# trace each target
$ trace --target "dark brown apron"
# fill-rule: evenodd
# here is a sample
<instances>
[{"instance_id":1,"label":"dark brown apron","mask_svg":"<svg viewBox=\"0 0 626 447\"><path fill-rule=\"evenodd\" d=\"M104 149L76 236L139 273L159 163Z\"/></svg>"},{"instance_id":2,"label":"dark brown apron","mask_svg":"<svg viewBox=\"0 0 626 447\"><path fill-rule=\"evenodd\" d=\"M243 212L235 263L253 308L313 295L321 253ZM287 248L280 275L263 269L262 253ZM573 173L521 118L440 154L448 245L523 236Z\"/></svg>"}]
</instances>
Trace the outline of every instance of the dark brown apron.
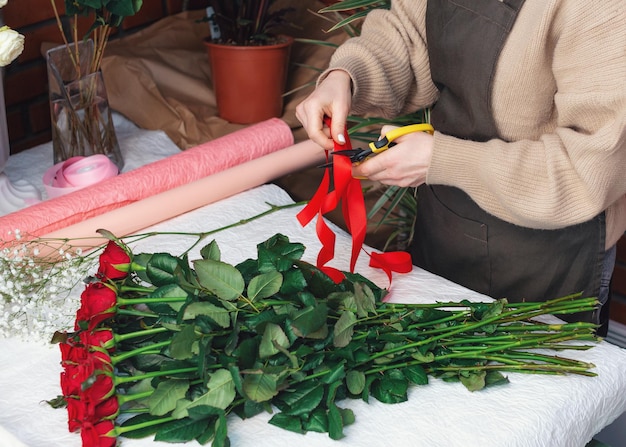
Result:
<instances>
[{"instance_id":1,"label":"dark brown apron","mask_svg":"<svg viewBox=\"0 0 626 447\"><path fill-rule=\"evenodd\" d=\"M458 188L438 185L421 185L418 194L418 208L415 236L411 251L414 264L469 288L495 298L506 298L510 301L540 301L582 291L585 296L597 296L604 253L605 233L604 213L585 223L557 230L535 230L508 223L482 210L468 195ZM496 66L501 50L525 0L428 0L426 27L432 77L440 92L440 97L432 110L431 121L437 131L460 138L481 141L499 137L491 107L492 83ZM576 315L573 319L597 322L597 312L584 315Z\"/></svg>"}]
</instances>

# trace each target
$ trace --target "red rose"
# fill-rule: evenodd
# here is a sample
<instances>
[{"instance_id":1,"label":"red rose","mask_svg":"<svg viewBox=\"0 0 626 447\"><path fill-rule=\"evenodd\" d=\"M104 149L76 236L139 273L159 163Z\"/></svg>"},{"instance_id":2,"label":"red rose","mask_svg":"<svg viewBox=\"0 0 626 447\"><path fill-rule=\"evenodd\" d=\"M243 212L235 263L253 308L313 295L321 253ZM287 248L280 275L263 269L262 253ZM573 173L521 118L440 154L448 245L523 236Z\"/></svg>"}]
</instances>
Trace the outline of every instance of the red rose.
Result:
<instances>
[{"instance_id":1,"label":"red rose","mask_svg":"<svg viewBox=\"0 0 626 447\"><path fill-rule=\"evenodd\" d=\"M114 395L107 399L103 402L99 404L95 407L93 416L95 420L99 421L109 419L114 419L119 412L119 403L117 397Z\"/></svg>"},{"instance_id":2,"label":"red rose","mask_svg":"<svg viewBox=\"0 0 626 447\"><path fill-rule=\"evenodd\" d=\"M116 436L107 436L108 433L115 429L113 421L107 420L96 423L84 422L81 428L82 447L115 447L116 443Z\"/></svg>"},{"instance_id":3,"label":"red rose","mask_svg":"<svg viewBox=\"0 0 626 447\"><path fill-rule=\"evenodd\" d=\"M83 347L61 342L60 347L62 360L61 363L65 369L60 376L60 383L63 395L67 397L72 396L77 396L80 391L82 383L93 371L86 371L80 366L89 360L90 353Z\"/></svg>"},{"instance_id":4,"label":"red rose","mask_svg":"<svg viewBox=\"0 0 626 447\"><path fill-rule=\"evenodd\" d=\"M115 315L116 293L114 290L103 283L99 282L87 284L87 286L81 295L81 306L77 312L75 328L80 329L81 327L80 322L88 322L88 329L92 330L103 321Z\"/></svg>"},{"instance_id":5,"label":"red rose","mask_svg":"<svg viewBox=\"0 0 626 447\"><path fill-rule=\"evenodd\" d=\"M82 344L88 348L94 347L107 349L110 353L114 350L113 337L113 333L111 329L106 328L103 328L92 331L84 331L80 333L79 337Z\"/></svg>"},{"instance_id":6,"label":"red rose","mask_svg":"<svg viewBox=\"0 0 626 447\"><path fill-rule=\"evenodd\" d=\"M85 410L86 408L84 404L81 400L74 398L66 398L67 405L68 421L68 431L73 432L79 431L85 418Z\"/></svg>"},{"instance_id":7,"label":"red rose","mask_svg":"<svg viewBox=\"0 0 626 447\"><path fill-rule=\"evenodd\" d=\"M130 262L130 257L124 249L111 240L109 242L99 258L99 264L98 275L113 280L121 279L126 277L128 273L128 266Z\"/></svg>"},{"instance_id":8,"label":"red rose","mask_svg":"<svg viewBox=\"0 0 626 447\"><path fill-rule=\"evenodd\" d=\"M108 375L101 372L95 372L87 381L83 382L80 398L85 401L86 405L90 405L92 407L89 411L91 415L95 406L100 404L113 395L115 386L114 387L113 379Z\"/></svg>"}]
</instances>

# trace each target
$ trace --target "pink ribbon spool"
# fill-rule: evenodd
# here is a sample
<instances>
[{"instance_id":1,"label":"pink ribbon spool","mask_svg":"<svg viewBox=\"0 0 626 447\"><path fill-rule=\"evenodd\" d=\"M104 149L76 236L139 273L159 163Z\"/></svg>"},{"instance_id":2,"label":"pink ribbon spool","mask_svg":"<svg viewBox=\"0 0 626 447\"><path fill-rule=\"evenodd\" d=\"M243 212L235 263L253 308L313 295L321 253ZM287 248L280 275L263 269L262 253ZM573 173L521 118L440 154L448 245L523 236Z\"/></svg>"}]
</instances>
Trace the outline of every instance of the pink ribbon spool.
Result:
<instances>
[{"instance_id":1,"label":"pink ribbon spool","mask_svg":"<svg viewBox=\"0 0 626 447\"><path fill-rule=\"evenodd\" d=\"M88 157L81 156L73 157L55 165L46 171L43 177L43 183L49 198L58 197L81 189L117 175L119 170L116 165L104 155L100 154L96 154Z\"/></svg>"}]
</instances>

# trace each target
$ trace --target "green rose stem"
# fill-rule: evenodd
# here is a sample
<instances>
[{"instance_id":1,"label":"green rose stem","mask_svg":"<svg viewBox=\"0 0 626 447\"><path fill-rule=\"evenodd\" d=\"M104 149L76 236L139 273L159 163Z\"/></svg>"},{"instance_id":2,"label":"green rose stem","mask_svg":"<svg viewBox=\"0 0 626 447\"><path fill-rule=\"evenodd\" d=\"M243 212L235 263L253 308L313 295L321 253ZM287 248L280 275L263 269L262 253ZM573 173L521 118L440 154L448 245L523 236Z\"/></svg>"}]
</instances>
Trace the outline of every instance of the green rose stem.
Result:
<instances>
[{"instance_id":1,"label":"green rose stem","mask_svg":"<svg viewBox=\"0 0 626 447\"><path fill-rule=\"evenodd\" d=\"M148 373L126 376L114 376L113 378L115 386L119 385L151 378L174 375L179 374L184 374L188 373L197 372L198 368L196 367L188 367L186 368L181 368L169 370L165 370L153 371Z\"/></svg>"},{"instance_id":2,"label":"green rose stem","mask_svg":"<svg viewBox=\"0 0 626 447\"><path fill-rule=\"evenodd\" d=\"M111 437L117 437L129 432L146 428L162 424L176 420L174 417L164 417L159 419L148 421L128 426L117 426L105 435Z\"/></svg>"},{"instance_id":3,"label":"green rose stem","mask_svg":"<svg viewBox=\"0 0 626 447\"><path fill-rule=\"evenodd\" d=\"M307 200L295 203L283 205L275 205L265 202L270 208L267 210L250 217L216 229L205 232L152 232L137 234L131 236L120 238L125 241L130 240L134 242L144 239L156 236L165 236L169 235L186 236L193 236L198 239L180 255L183 256L191 251L192 249L209 236L216 233L233 228L245 225L253 221L266 216L275 212L300 206L306 204Z\"/></svg>"},{"instance_id":4,"label":"green rose stem","mask_svg":"<svg viewBox=\"0 0 626 447\"><path fill-rule=\"evenodd\" d=\"M115 365L121 361L126 360L135 356L139 354L154 353L158 353L161 348L169 346L171 342L171 340L164 341L148 345L129 351L123 352L122 354L110 356L112 365Z\"/></svg>"}]
</instances>

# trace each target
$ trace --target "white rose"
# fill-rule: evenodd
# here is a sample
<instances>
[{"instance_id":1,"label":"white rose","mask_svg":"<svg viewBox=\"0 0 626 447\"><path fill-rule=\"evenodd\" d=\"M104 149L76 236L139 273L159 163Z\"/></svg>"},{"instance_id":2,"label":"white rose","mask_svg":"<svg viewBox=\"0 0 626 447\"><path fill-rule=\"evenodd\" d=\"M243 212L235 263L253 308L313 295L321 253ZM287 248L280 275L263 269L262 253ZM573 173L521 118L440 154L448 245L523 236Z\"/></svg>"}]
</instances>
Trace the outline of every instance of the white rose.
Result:
<instances>
[{"instance_id":1,"label":"white rose","mask_svg":"<svg viewBox=\"0 0 626 447\"><path fill-rule=\"evenodd\" d=\"M0 8L5 7L8 2L8 0L0 0Z\"/></svg>"},{"instance_id":2,"label":"white rose","mask_svg":"<svg viewBox=\"0 0 626 447\"><path fill-rule=\"evenodd\" d=\"M24 48L24 36L17 32L11 29L7 26L0 27L0 67L3 67L9 64L21 54Z\"/></svg>"}]
</instances>

